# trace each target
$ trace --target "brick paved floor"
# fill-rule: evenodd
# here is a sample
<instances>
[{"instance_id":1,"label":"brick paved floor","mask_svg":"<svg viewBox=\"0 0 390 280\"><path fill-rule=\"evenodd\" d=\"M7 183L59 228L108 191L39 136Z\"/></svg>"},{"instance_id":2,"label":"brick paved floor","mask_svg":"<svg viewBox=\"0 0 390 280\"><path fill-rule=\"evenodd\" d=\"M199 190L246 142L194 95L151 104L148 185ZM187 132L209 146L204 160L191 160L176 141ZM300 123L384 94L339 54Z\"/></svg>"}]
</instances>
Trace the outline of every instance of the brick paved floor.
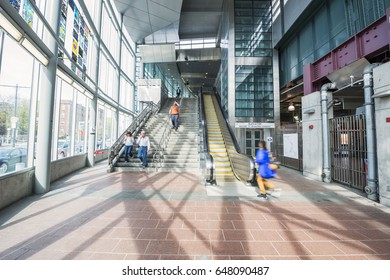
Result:
<instances>
[{"instance_id":1,"label":"brick paved floor","mask_svg":"<svg viewBox=\"0 0 390 280\"><path fill-rule=\"evenodd\" d=\"M276 186L283 189L281 197L263 201L256 197L257 189L253 187L253 197L225 197L207 196L207 186L203 186L195 175L187 173L106 173L104 163L92 168L86 169L53 184L52 191L44 195L28 197L0 212L0 259L210 259L368 259L390 259L390 209L368 200L348 189L335 184L328 185L304 178L299 172L283 168L279 172L281 178L273 180Z\"/></svg>"}]
</instances>

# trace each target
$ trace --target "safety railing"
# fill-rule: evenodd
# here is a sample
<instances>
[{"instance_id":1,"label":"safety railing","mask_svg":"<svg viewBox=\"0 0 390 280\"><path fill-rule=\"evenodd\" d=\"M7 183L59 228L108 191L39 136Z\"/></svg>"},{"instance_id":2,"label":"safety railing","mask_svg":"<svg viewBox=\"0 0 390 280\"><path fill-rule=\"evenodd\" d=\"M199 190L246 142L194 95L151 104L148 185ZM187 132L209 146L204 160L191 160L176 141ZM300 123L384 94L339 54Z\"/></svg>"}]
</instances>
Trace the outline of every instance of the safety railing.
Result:
<instances>
[{"instance_id":1,"label":"safety railing","mask_svg":"<svg viewBox=\"0 0 390 280\"><path fill-rule=\"evenodd\" d=\"M255 162L253 158L240 152L240 149L237 141L234 136L234 134L223 115L219 103L214 95L212 95L214 106L223 136L227 150L228 155L232 168L233 172L238 179L243 182L252 183L256 180L256 167Z\"/></svg>"},{"instance_id":2,"label":"safety railing","mask_svg":"<svg viewBox=\"0 0 390 280\"><path fill-rule=\"evenodd\" d=\"M159 111L161 103L156 104L151 101L149 102L143 102L148 104L143 110L133 121L130 125L122 134L111 147L110 150L108 159L109 171L112 172L124 151L124 139L127 132L131 132L134 135L138 134L140 130L145 124L149 119L150 117Z\"/></svg>"},{"instance_id":3,"label":"safety railing","mask_svg":"<svg viewBox=\"0 0 390 280\"><path fill-rule=\"evenodd\" d=\"M164 124L164 130L160 140L154 153L153 152L153 156L152 163L153 161L155 168L156 173L160 167L161 169L163 162L163 154L169 140L169 137L172 130L168 128L170 128L170 123L171 117L172 116L168 115L167 120ZM182 96L179 102L180 107L181 109L182 99L183 101L183 96ZM168 99L167 98L166 103Z\"/></svg>"},{"instance_id":4,"label":"safety railing","mask_svg":"<svg viewBox=\"0 0 390 280\"><path fill-rule=\"evenodd\" d=\"M203 177L207 183L215 184L216 180L215 164L212 156L209 152L208 139L207 124L204 104L203 101L203 95L201 92L198 96L199 116L199 123L200 145L200 152L201 166Z\"/></svg>"}]
</instances>

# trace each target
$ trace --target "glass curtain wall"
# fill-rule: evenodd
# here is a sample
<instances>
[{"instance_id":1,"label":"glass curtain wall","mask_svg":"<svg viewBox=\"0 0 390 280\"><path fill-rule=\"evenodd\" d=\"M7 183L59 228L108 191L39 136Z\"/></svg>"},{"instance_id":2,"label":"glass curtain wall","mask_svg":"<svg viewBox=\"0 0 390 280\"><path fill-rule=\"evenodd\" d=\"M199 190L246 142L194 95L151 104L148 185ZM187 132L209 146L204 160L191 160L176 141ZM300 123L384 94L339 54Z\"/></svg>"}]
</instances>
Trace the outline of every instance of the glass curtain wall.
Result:
<instances>
[{"instance_id":1,"label":"glass curtain wall","mask_svg":"<svg viewBox=\"0 0 390 280\"><path fill-rule=\"evenodd\" d=\"M119 127L122 131L130 125L134 108L133 100L134 96L135 46L127 32L123 32L123 41L120 42L120 19L113 0L104 0L101 16L99 12L100 1L92 0L61 0L59 43L59 61L56 79L52 139L52 160L55 160L87 152L91 109L91 101L98 85L100 90L98 94L99 104L97 110L97 149L108 148L117 138L117 122L120 121ZM38 127L39 112L37 108L41 98L38 81L45 63L39 55L44 52L38 47L33 51L22 44L21 37L1 25L0 35L0 175L33 166ZM42 44L46 44L48 28L41 19L39 12L45 17L45 12L49 2L45 0L9 0L4 2L17 12L6 17L21 17L26 24L16 28L23 29L29 27L38 37ZM98 40L102 40L100 56L101 63L97 66ZM96 25L102 15L102 30ZM118 49L122 45L122 58ZM117 119L118 111L119 107L119 120ZM87 9L83 10L84 5Z\"/></svg>"},{"instance_id":2,"label":"glass curtain wall","mask_svg":"<svg viewBox=\"0 0 390 280\"><path fill-rule=\"evenodd\" d=\"M182 96L185 97L190 97L191 95L188 89L182 82L183 81L179 81L174 78L170 77L160 69L159 65L154 63L145 63L144 66L144 78L147 79L161 79L163 84L163 88L162 90L167 96L172 98L176 96L176 89L179 84L182 89Z\"/></svg>"},{"instance_id":3,"label":"glass curtain wall","mask_svg":"<svg viewBox=\"0 0 390 280\"><path fill-rule=\"evenodd\" d=\"M235 57L263 58L263 65L253 65L250 60L245 64L235 66L235 117L257 117L265 119L272 119L274 115L273 108L273 90L272 67L272 40L271 21L272 17L271 10L271 1L247 0L235 0L235 6L234 10L235 18Z\"/></svg>"}]
</instances>

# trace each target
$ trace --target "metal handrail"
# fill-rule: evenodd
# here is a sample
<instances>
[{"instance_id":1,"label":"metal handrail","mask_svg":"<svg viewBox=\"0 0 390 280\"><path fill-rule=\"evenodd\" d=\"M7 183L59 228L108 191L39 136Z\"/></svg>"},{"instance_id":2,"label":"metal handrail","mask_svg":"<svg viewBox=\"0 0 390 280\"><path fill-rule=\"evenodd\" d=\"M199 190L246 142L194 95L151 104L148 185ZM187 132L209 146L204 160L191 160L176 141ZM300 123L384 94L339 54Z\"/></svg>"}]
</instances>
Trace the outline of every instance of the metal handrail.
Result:
<instances>
[{"instance_id":1,"label":"metal handrail","mask_svg":"<svg viewBox=\"0 0 390 280\"><path fill-rule=\"evenodd\" d=\"M256 180L256 167L254 159L252 157L242 153L240 151L237 140L235 138L234 134L229 125L224 117L219 103L214 95L212 95L214 106L221 129L225 143L227 147L227 151L230 162L232 167L233 172L238 179L245 182L252 183Z\"/></svg>"},{"instance_id":2,"label":"metal handrail","mask_svg":"<svg viewBox=\"0 0 390 280\"><path fill-rule=\"evenodd\" d=\"M147 102L144 102L148 104L143 110L133 121L130 125L121 135L115 142L111 147L108 159L108 163L110 172L112 172L124 151L124 139L127 132L131 132L133 135L138 134L139 131L149 119L151 115L157 113L160 108L160 102L156 104L151 101Z\"/></svg>"},{"instance_id":3,"label":"metal handrail","mask_svg":"<svg viewBox=\"0 0 390 280\"><path fill-rule=\"evenodd\" d=\"M199 127L201 131L202 143L201 152L201 156L203 165L202 167L203 171L203 175L206 181L207 182L212 184L215 183L216 179L215 165L214 160L212 156L209 152L208 140L207 123L204 104L203 101L203 95L204 94L200 93L198 98L199 100L198 104L199 108Z\"/></svg>"},{"instance_id":4,"label":"metal handrail","mask_svg":"<svg viewBox=\"0 0 390 280\"><path fill-rule=\"evenodd\" d=\"M164 150L169 139L169 136L172 130L168 129L171 126L169 125L170 119L170 115L168 115L167 120L164 124L164 130L160 140L154 153L153 152L153 157L152 161L155 165L155 169L156 173L159 170L157 169L162 167L162 159L161 154L163 150ZM179 106L181 107L183 96L182 96L179 102ZM165 101L165 102L169 101L169 98Z\"/></svg>"}]
</instances>

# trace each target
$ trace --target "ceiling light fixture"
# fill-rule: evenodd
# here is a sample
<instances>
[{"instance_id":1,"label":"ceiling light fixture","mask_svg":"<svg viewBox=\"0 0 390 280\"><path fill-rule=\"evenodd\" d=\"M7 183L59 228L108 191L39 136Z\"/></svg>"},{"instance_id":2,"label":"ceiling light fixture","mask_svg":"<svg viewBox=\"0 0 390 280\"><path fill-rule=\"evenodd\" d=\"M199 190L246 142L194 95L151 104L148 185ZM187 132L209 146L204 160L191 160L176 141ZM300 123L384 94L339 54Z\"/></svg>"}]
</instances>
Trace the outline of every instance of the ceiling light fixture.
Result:
<instances>
[{"instance_id":1,"label":"ceiling light fixture","mask_svg":"<svg viewBox=\"0 0 390 280\"><path fill-rule=\"evenodd\" d=\"M40 62L45 66L47 66L49 62L48 58L46 56L42 50L27 36L20 31L16 23L13 23L12 19L10 20L4 13L3 15L3 10L1 10L0 15L0 27L5 31L12 37Z\"/></svg>"},{"instance_id":2,"label":"ceiling light fixture","mask_svg":"<svg viewBox=\"0 0 390 280\"><path fill-rule=\"evenodd\" d=\"M288 106L288 111L293 112L291 111L295 111L295 105L294 107L293 103L289 103L291 104Z\"/></svg>"},{"instance_id":3,"label":"ceiling light fixture","mask_svg":"<svg viewBox=\"0 0 390 280\"><path fill-rule=\"evenodd\" d=\"M17 41L19 42L22 38L22 34L8 19L3 13L0 13L0 24L1 28L2 28Z\"/></svg>"},{"instance_id":4,"label":"ceiling light fixture","mask_svg":"<svg viewBox=\"0 0 390 280\"><path fill-rule=\"evenodd\" d=\"M44 65L47 66L49 62L48 59L29 39L25 38L23 38L21 42L21 45L29 52L39 61Z\"/></svg>"}]
</instances>

